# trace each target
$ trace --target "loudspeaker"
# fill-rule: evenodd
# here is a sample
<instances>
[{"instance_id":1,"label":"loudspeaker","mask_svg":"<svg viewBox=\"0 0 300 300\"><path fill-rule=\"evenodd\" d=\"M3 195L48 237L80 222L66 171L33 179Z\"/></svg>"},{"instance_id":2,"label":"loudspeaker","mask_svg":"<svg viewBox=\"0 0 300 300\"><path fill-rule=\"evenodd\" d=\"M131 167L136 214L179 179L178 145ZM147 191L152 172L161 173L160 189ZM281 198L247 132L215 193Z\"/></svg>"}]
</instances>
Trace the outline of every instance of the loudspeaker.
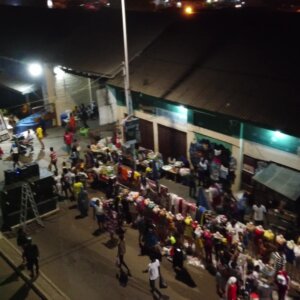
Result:
<instances>
[{"instance_id":1,"label":"loudspeaker","mask_svg":"<svg viewBox=\"0 0 300 300\"><path fill-rule=\"evenodd\" d=\"M5 185L8 185L13 183L17 180L16 176L16 172L13 170L5 170L4 173L5 181Z\"/></svg>"},{"instance_id":2,"label":"loudspeaker","mask_svg":"<svg viewBox=\"0 0 300 300\"><path fill-rule=\"evenodd\" d=\"M3 223L2 230L4 230L8 229L13 226L19 224L20 220L20 209L9 213L5 213L3 210ZM42 215L48 212L55 210L57 207L58 197L55 197L48 199L37 204L37 207L40 215ZM29 203L27 211L27 220L34 218L34 215L31 207Z\"/></svg>"},{"instance_id":3,"label":"loudspeaker","mask_svg":"<svg viewBox=\"0 0 300 300\"><path fill-rule=\"evenodd\" d=\"M0 193L0 208L2 211L4 222L4 226L9 227L15 225L19 223L20 211L22 195L22 186L25 181L23 181L19 178L26 174L27 170L21 175L23 168L15 172L8 170L6 171L8 180L14 179L13 183L9 181L10 184L6 186ZM44 172L43 177L32 177L31 175L31 180L26 181L26 182L30 184L34 197L36 203L38 207L40 214L43 214L56 208L57 199L54 195L54 187L55 182L53 178L49 172ZM31 216L32 219L32 212L29 202L28 204L28 220ZM32 169L36 172L36 167L32 167ZM1 216L1 210L0 213Z\"/></svg>"},{"instance_id":4,"label":"loudspeaker","mask_svg":"<svg viewBox=\"0 0 300 300\"><path fill-rule=\"evenodd\" d=\"M39 176L40 174L39 165L36 163L29 163L31 164L26 164L25 166L27 170L26 171L27 176L30 177Z\"/></svg>"}]
</instances>

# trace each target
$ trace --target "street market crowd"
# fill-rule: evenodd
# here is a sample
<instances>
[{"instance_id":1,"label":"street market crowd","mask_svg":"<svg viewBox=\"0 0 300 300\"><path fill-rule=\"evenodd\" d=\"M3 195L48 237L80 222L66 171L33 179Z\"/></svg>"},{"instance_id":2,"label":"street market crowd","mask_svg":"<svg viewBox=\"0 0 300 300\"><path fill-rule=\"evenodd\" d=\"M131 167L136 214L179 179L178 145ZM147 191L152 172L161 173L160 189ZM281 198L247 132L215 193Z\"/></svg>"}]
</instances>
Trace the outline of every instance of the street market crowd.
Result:
<instances>
[{"instance_id":1,"label":"street market crowd","mask_svg":"<svg viewBox=\"0 0 300 300\"><path fill-rule=\"evenodd\" d=\"M75 134L76 126L71 114L69 126L65 130L64 141L69 157L61 166L57 166L57 153L51 146L49 170L54 169L55 190L61 199L69 199L76 204L82 218L87 217L91 209L97 223L98 233L108 232L112 243L116 243L118 247L116 264L120 270L120 279L132 275L125 261L126 248L124 224L128 224L139 231L138 244L142 255L149 255L150 262L145 272L148 272L151 291L160 297L162 293L155 283L158 279L160 288L168 287L160 271L160 264L164 257L171 261L175 272L186 272L185 264L203 266L216 277L216 291L220 298L228 300L245 299L272 299L272 292L275 288L279 300L285 299L292 284L299 281L300 249L300 240L286 240L284 236L264 227L266 208L262 203L255 201L250 193L244 192L238 199L231 193L231 185L234 179L234 162L228 152L225 157L226 163L222 165L222 149L208 149L206 145L200 152L199 159L189 164L182 159L182 166L192 169L182 181L190 187L190 195L195 198L195 202L189 202L175 194L159 183L159 177L164 175L160 156L151 152L137 151L137 157L142 156L141 161L149 160L147 165L140 164L136 170L125 166L120 143L117 137L101 139L92 143L83 149ZM89 189L102 191L101 196L90 198ZM26 253L26 241L19 244L24 247ZM30 262L30 271L34 263Z\"/></svg>"}]
</instances>

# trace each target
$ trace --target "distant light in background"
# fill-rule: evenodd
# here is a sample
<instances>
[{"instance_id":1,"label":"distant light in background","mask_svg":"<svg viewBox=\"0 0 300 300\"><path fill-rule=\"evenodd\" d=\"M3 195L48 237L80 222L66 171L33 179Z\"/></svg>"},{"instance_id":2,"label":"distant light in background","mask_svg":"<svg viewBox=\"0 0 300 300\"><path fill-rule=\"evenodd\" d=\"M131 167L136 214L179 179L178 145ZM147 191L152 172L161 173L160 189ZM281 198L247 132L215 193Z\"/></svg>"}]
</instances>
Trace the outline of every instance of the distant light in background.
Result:
<instances>
[{"instance_id":1,"label":"distant light in background","mask_svg":"<svg viewBox=\"0 0 300 300\"><path fill-rule=\"evenodd\" d=\"M182 105L181 105L178 107L179 113L186 114L187 114L187 108L186 108Z\"/></svg>"},{"instance_id":2,"label":"distant light in background","mask_svg":"<svg viewBox=\"0 0 300 300\"><path fill-rule=\"evenodd\" d=\"M55 66L53 69L54 74L55 74L58 79L62 79L63 78L65 73L61 68L60 66Z\"/></svg>"},{"instance_id":3,"label":"distant light in background","mask_svg":"<svg viewBox=\"0 0 300 300\"><path fill-rule=\"evenodd\" d=\"M274 136L281 139L285 137L285 134L284 134L278 130L277 130L274 132Z\"/></svg>"},{"instance_id":4,"label":"distant light in background","mask_svg":"<svg viewBox=\"0 0 300 300\"><path fill-rule=\"evenodd\" d=\"M187 6L187 8L186 6L184 10L185 14L187 14L189 15L193 13L193 8L191 6Z\"/></svg>"},{"instance_id":5,"label":"distant light in background","mask_svg":"<svg viewBox=\"0 0 300 300\"><path fill-rule=\"evenodd\" d=\"M43 72L41 64L37 63L32 63L28 65L28 70L29 74L33 77L37 77L41 76L42 72Z\"/></svg>"},{"instance_id":6,"label":"distant light in background","mask_svg":"<svg viewBox=\"0 0 300 300\"><path fill-rule=\"evenodd\" d=\"M271 140L274 142L281 141L287 136L278 130L275 131L273 131L272 134Z\"/></svg>"},{"instance_id":7,"label":"distant light in background","mask_svg":"<svg viewBox=\"0 0 300 300\"><path fill-rule=\"evenodd\" d=\"M187 122L188 110L187 108L182 105L178 106L177 107L177 122L182 123L183 123L183 124Z\"/></svg>"},{"instance_id":8,"label":"distant light in background","mask_svg":"<svg viewBox=\"0 0 300 300\"><path fill-rule=\"evenodd\" d=\"M53 8L53 1L51 0L47 0L47 7L49 8Z\"/></svg>"},{"instance_id":9,"label":"distant light in background","mask_svg":"<svg viewBox=\"0 0 300 300\"><path fill-rule=\"evenodd\" d=\"M180 8L182 7L182 2L178 1L176 4L177 7Z\"/></svg>"}]
</instances>

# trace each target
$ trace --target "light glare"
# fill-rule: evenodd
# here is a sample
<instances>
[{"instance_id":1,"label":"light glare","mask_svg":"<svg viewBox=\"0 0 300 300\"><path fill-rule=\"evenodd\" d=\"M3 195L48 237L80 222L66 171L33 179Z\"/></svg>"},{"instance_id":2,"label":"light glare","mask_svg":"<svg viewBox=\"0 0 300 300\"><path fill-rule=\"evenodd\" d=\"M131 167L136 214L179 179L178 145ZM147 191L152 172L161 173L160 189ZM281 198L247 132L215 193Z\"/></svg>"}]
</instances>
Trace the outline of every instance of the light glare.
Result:
<instances>
[{"instance_id":1,"label":"light glare","mask_svg":"<svg viewBox=\"0 0 300 300\"><path fill-rule=\"evenodd\" d=\"M29 74L33 77L39 77L42 73L42 66L38 63L32 63L28 65L28 70Z\"/></svg>"},{"instance_id":2,"label":"light glare","mask_svg":"<svg viewBox=\"0 0 300 300\"><path fill-rule=\"evenodd\" d=\"M193 12L193 10L191 6L187 6L185 9L185 13L188 14L192 14Z\"/></svg>"}]
</instances>

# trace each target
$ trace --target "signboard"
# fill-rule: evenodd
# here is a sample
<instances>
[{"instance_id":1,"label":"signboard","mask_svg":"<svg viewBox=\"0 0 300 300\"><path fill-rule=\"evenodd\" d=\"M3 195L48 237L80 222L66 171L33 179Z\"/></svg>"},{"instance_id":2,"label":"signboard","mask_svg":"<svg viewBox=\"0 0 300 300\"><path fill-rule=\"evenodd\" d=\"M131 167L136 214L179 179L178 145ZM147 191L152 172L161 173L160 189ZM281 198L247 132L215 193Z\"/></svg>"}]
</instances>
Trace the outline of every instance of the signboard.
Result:
<instances>
[{"instance_id":1,"label":"signboard","mask_svg":"<svg viewBox=\"0 0 300 300\"><path fill-rule=\"evenodd\" d=\"M139 119L134 117L131 117L131 118L124 121L124 138L126 143L133 144L139 142L140 142L140 134L139 123Z\"/></svg>"},{"instance_id":2,"label":"signboard","mask_svg":"<svg viewBox=\"0 0 300 300\"><path fill-rule=\"evenodd\" d=\"M0 142L4 141L9 139L10 137L8 133L4 119L1 113L0 116Z\"/></svg>"}]
</instances>

